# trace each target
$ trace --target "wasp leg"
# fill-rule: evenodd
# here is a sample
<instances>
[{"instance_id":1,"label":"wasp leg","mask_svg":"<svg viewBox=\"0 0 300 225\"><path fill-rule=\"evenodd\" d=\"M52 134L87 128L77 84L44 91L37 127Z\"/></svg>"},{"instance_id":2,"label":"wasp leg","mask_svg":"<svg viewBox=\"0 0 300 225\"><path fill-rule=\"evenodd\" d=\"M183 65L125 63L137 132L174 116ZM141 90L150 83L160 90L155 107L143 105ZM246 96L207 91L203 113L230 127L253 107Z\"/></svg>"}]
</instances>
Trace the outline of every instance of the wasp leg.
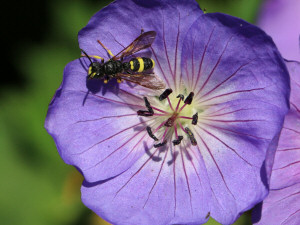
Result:
<instances>
[{"instance_id":1,"label":"wasp leg","mask_svg":"<svg viewBox=\"0 0 300 225\"><path fill-rule=\"evenodd\" d=\"M105 76L104 81L103 79L104 84L107 84L110 79L110 77L109 76Z\"/></svg>"},{"instance_id":2,"label":"wasp leg","mask_svg":"<svg viewBox=\"0 0 300 225\"><path fill-rule=\"evenodd\" d=\"M101 57L96 55L89 55L81 54L82 57L87 57L87 56L91 58L100 59L101 59L101 62L104 63L104 58Z\"/></svg>"},{"instance_id":3,"label":"wasp leg","mask_svg":"<svg viewBox=\"0 0 300 225\"><path fill-rule=\"evenodd\" d=\"M110 50L99 40L96 41L106 50L110 57L114 57L114 56Z\"/></svg>"},{"instance_id":4,"label":"wasp leg","mask_svg":"<svg viewBox=\"0 0 300 225\"><path fill-rule=\"evenodd\" d=\"M117 82L120 83L122 83L122 79L121 78L117 78Z\"/></svg>"}]
</instances>

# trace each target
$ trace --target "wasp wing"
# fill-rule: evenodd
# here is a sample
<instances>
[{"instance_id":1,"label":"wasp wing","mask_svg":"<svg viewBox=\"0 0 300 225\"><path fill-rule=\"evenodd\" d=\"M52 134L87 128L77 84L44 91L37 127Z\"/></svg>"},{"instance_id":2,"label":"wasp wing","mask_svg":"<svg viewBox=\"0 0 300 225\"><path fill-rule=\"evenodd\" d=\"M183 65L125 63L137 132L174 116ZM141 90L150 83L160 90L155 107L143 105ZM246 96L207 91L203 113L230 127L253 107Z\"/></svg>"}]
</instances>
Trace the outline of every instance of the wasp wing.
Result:
<instances>
[{"instance_id":1,"label":"wasp wing","mask_svg":"<svg viewBox=\"0 0 300 225\"><path fill-rule=\"evenodd\" d=\"M118 78L119 77L123 80L137 84L150 89L156 90L165 89L165 84L158 76L153 73L141 73L137 74L118 74Z\"/></svg>"},{"instance_id":2,"label":"wasp wing","mask_svg":"<svg viewBox=\"0 0 300 225\"><path fill-rule=\"evenodd\" d=\"M126 57L144 49L149 48L152 44L155 39L156 35L156 32L154 31L150 31L143 33L138 37L129 45L116 55L113 58L113 60L115 60Z\"/></svg>"}]
</instances>

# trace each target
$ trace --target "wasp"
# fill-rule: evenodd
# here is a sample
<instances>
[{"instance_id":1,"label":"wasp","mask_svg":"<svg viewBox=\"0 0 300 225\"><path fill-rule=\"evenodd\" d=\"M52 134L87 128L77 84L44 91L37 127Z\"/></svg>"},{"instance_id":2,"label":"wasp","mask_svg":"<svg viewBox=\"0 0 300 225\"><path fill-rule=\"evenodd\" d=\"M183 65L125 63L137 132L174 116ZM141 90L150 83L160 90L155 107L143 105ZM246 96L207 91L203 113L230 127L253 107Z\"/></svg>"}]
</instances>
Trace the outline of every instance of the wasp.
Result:
<instances>
[{"instance_id":1,"label":"wasp","mask_svg":"<svg viewBox=\"0 0 300 225\"><path fill-rule=\"evenodd\" d=\"M164 82L156 75L152 71L155 65L155 61L151 58L145 57L133 57L128 61L124 60L137 52L150 47L155 39L156 35L155 31L142 32L131 44L130 44L122 50L116 55L113 55L111 51L107 48L98 40L97 40L100 45L106 50L110 57L110 59L106 62L102 57L98 56L89 56L86 52L82 50L83 54L89 59L90 63L88 70L88 79L103 79L104 83L107 83L111 79L115 78L119 84L124 80L130 82L143 86L147 88L153 89L157 90L166 88ZM101 59L101 62L92 60L91 58Z\"/></svg>"}]
</instances>

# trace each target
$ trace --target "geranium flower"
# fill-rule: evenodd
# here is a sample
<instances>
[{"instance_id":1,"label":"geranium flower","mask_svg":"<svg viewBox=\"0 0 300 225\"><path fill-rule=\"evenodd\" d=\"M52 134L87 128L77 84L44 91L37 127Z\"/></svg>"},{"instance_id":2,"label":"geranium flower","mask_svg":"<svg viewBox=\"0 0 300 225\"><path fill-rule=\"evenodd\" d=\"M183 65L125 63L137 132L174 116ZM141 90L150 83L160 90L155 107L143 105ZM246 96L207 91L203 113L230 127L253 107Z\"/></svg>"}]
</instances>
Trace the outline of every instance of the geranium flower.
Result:
<instances>
[{"instance_id":1,"label":"geranium flower","mask_svg":"<svg viewBox=\"0 0 300 225\"><path fill-rule=\"evenodd\" d=\"M288 72L282 59L271 39L260 29L239 19L218 13L204 14L194 0L154 1L120 0L114 2L93 16L88 25L79 32L79 46L90 56L100 56L108 60L107 51L98 43L98 39L115 55L135 39L143 31L156 31L156 39L150 48L138 53L142 56L152 57L155 62L154 72L166 84L166 90L152 90L130 83L124 82L120 84L113 80L105 85L102 80L86 79L90 62L85 56L68 64L65 69L63 82L50 104L45 126L54 139L61 156L66 163L73 165L83 174L85 180L82 186L82 201L101 217L114 224L157 224L201 224L206 222L210 215L222 224L232 224L240 214L264 199L268 192L268 181L273 159L284 117L288 109L289 85Z\"/></svg>"},{"instance_id":2,"label":"geranium flower","mask_svg":"<svg viewBox=\"0 0 300 225\"><path fill-rule=\"evenodd\" d=\"M262 8L258 21L258 26L260 27L268 34L274 39L274 41L283 57L291 60L295 60L300 61L299 41L300 41L300 0L266 0Z\"/></svg>"},{"instance_id":3,"label":"geranium flower","mask_svg":"<svg viewBox=\"0 0 300 225\"><path fill-rule=\"evenodd\" d=\"M284 126L281 133L278 148L276 152L270 183L271 192L260 206L255 208L253 215L253 221L258 225L276 224L289 225L295 225L300 224L300 146L300 99L299 95L300 91L300 63L291 61L287 63L291 78L291 95L290 100L291 108L289 112L285 117Z\"/></svg>"}]
</instances>

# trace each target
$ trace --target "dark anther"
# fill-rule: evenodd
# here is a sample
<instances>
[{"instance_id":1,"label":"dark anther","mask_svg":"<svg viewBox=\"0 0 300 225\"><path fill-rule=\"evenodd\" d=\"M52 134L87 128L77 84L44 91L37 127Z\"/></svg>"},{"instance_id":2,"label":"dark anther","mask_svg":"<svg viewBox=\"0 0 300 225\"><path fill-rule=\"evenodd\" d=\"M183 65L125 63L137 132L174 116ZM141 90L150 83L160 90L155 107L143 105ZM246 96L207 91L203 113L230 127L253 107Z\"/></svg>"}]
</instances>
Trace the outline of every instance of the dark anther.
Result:
<instances>
[{"instance_id":1,"label":"dark anther","mask_svg":"<svg viewBox=\"0 0 300 225\"><path fill-rule=\"evenodd\" d=\"M187 133L187 134L189 137L192 144L192 145L196 146L194 145L197 145L197 143L196 139L195 139L193 134L191 130L187 127L186 126L185 130Z\"/></svg>"},{"instance_id":2,"label":"dark anther","mask_svg":"<svg viewBox=\"0 0 300 225\"><path fill-rule=\"evenodd\" d=\"M154 112L147 98L148 97L144 97L145 104L149 112L150 113L154 114Z\"/></svg>"},{"instance_id":3,"label":"dark anther","mask_svg":"<svg viewBox=\"0 0 300 225\"><path fill-rule=\"evenodd\" d=\"M180 144L182 139L183 139L183 136L178 136L178 139L172 141L173 145L176 146L174 145L179 145Z\"/></svg>"},{"instance_id":4,"label":"dark anther","mask_svg":"<svg viewBox=\"0 0 300 225\"><path fill-rule=\"evenodd\" d=\"M180 94L176 97L179 98L182 100L184 99L184 95Z\"/></svg>"},{"instance_id":5,"label":"dark anther","mask_svg":"<svg viewBox=\"0 0 300 225\"><path fill-rule=\"evenodd\" d=\"M139 116L143 116L148 117L153 116L154 113L152 112L147 111L143 110L138 110L137 113Z\"/></svg>"},{"instance_id":6,"label":"dark anther","mask_svg":"<svg viewBox=\"0 0 300 225\"><path fill-rule=\"evenodd\" d=\"M198 113L195 113L192 118L192 124L195 125L197 124L198 120Z\"/></svg>"},{"instance_id":7,"label":"dark anther","mask_svg":"<svg viewBox=\"0 0 300 225\"><path fill-rule=\"evenodd\" d=\"M146 129L148 133L149 136L156 141L158 141L157 137L152 133L151 127L147 126Z\"/></svg>"},{"instance_id":8,"label":"dark anther","mask_svg":"<svg viewBox=\"0 0 300 225\"><path fill-rule=\"evenodd\" d=\"M191 91L190 93L186 98L184 102L186 104L190 105L192 102L194 95L193 91L192 93Z\"/></svg>"},{"instance_id":9,"label":"dark anther","mask_svg":"<svg viewBox=\"0 0 300 225\"><path fill-rule=\"evenodd\" d=\"M164 142L156 144L154 144L154 147L157 148L163 146L167 143L166 139Z\"/></svg>"},{"instance_id":10,"label":"dark anther","mask_svg":"<svg viewBox=\"0 0 300 225\"><path fill-rule=\"evenodd\" d=\"M148 110L149 111L143 110L138 110L137 113L139 116L144 116L146 117L153 116L154 112L147 98L148 97L144 97L145 104Z\"/></svg>"},{"instance_id":11,"label":"dark anther","mask_svg":"<svg viewBox=\"0 0 300 225\"><path fill-rule=\"evenodd\" d=\"M159 100L161 101L165 99L173 92L172 89L167 89L159 96Z\"/></svg>"}]
</instances>

